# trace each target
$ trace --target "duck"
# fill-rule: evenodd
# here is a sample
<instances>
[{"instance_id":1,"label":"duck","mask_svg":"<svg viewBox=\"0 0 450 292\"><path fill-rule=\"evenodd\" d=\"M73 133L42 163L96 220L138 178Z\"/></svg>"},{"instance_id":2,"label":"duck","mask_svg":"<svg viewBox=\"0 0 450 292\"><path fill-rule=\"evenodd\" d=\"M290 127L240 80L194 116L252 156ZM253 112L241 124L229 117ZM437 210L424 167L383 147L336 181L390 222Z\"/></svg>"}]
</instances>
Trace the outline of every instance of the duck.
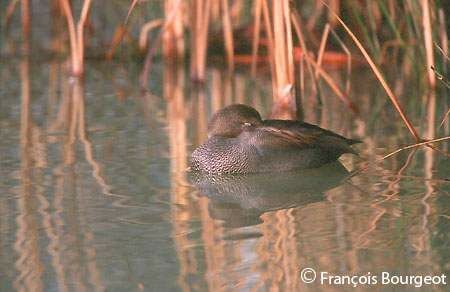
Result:
<instances>
[{"instance_id":1,"label":"duck","mask_svg":"<svg viewBox=\"0 0 450 292\"><path fill-rule=\"evenodd\" d=\"M338 134L315 125L297 120L283 120L271 119L263 120L257 110L250 106L242 104L234 104L225 107L215 113L210 120L207 127L208 135L207 140L192 152L190 162L190 170L213 174L240 174L274 172L283 172L304 169L316 168L335 161L343 154L347 153L358 155L351 146L361 141L346 138Z\"/></svg>"}]
</instances>

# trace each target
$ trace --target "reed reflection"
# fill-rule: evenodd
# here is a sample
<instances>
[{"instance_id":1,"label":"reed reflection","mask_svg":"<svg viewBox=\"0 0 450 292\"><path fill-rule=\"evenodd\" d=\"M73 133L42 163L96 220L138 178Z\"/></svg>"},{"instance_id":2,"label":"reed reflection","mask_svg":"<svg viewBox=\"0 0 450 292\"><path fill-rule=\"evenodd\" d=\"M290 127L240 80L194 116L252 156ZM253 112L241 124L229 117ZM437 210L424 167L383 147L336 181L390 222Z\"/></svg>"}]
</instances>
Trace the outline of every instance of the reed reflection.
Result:
<instances>
[{"instance_id":1,"label":"reed reflection","mask_svg":"<svg viewBox=\"0 0 450 292\"><path fill-rule=\"evenodd\" d=\"M48 234L50 241L48 249L52 257L52 262L57 278L59 289L63 291L76 287L76 289L85 290L94 287L101 290L103 286L96 264L96 252L92 245L93 234L88 227L86 215L83 211L86 207L85 194L79 190L79 184L83 181L78 178L75 168L79 159L76 154L77 141L82 142L85 147L85 158L93 167L93 173L95 177L99 168L92 158L92 150L86 135L86 130L84 96L84 87L82 81L76 79L72 80L66 77L62 79L63 94L58 113L49 128L54 131L63 130L68 134L56 142L61 144L61 163L54 168L55 186L55 192L52 204L57 211L52 218L52 228ZM61 249L61 246L67 246L72 248Z\"/></svg>"},{"instance_id":2,"label":"reed reflection","mask_svg":"<svg viewBox=\"0 0 450 292\"><path fill-rule=\"evenodd\" d=\"M17 200L18 208L16 241L14 246L18 257L15 264L17 271L13 287L20 291L46 291L45 279L54 277L59 291L67 291L73 288L80 291L93 289L98 290L104 289L96 263L96 252L92 245L93 233L89 230L86 216L83 212L86 206L85 195L79 189L80 181L77 177L75 169L77 158L75 149L77 138L85 144L86 159L92 161L86 130L84 111L84 89L81 80L72 80L63 74L61 78L50 78L49 89L58 88L57 81L62 89L61 95L56 94L56 90L51 90L48 108L51 112L47 121L48 129L33 123L31 109L32 101L31 94L29 61L25 56L20 66L22 87L21 128L22 191ZM53 165L47 162L47 152L52 143L59 148L62 155L59 164ZM55 63L51 68L52 75L61 70L60 64ZM42 261L50 255L50 266L46 266ZM45 171L46 167L51 169L51 179ZM66 133L66 135L55 135L51 133ZM48 194L49 190L54 190L54 194ZM58 111L53 115L53 109Z\"/></svg>"},{"instance_id":3,"label":"reed reflection","mask_svg":"<svg viewBox=\"0 0 450 292\"><path fill-rule=\"evenodd\" d=\"M209 198L208 206L210 218L222 220L225 227L244 227L262 223L260 216L266 212L291 208L325 200L324 192L337 186L348 174L347 170L340 163L336 162L317 169L308 169L294 172L245 175L212 175L193 172L190 177L192 182L198 190L200 196L205 196Z\"/></svg>"},{"instance_id":4,"label":"reed reflection","mask_svg":"<svg viewBox=\"0 0 450 292\"><path fill-rule=\"evenodd\" d=\"M369 101L361 106L362 116L351 116L343 102L327 96L327 91L323 91L324 98L319 105L312 95L301 101L305 120L345 135L362 137L367 147L360 147L361 157L343 157L342 162L350 169L358 168L370 161L366 171L349 179L347 171L341 164L330 165L328 169L308 170L298 174L268 174L249 176L212 176L189 173L189 178L194 187L193 191L179 186L174 187L179 202L189 202L188 207L174 206L175 214L183 214L183 220L173 224L184 227L174 233L180 265L180 285L184 291L203 289L223 291L232 289L297 291L301 289L335 291L334 287L304 285L299 278L299 268L305 266L313 266L323 270L355 274L380 269L398 269L399 258L409 257L402 245L413 251L422 264L414 268L426 272L439 270L433 255L422 257L421 252L431 251L429 231L434 228L435 213L426 211L437 209L432 204L432 196L439 194L429 189L430 185L436 191L436 182L419 186L417 190L423 197L423 201L411 196L407 187L410 183L407 178L413 169L420 171L422 165L428 165L429 171L435 167L435 162L420 154L421 150L380 162L387 148L406 140L405 135L372 135L373 127L364 116L370 115L373 105L377 103L377 97L369 96L367 88L361 89L361 96ZM172 135L183 133L183 143L171 142L173 149L191 144L191 149L205 140L208 117L217 110L229 104L240 102L252 105L267 115L272 101L259 98L256 91L253 97L241 94L253 86L248 83L244 84L235 76L230 78L218 70L211 69L211 87L192 89L190 97L184 99L186 109L190 110L191 115L181 112L170 119ZM185 125L195 125L186 132L178 131L175 122L183 116ZM400 223L401 229L410 235L406 238L400 238L394 230ZM389 115L381 117L389 130ZM183 173L182 180L184 186L186 178L182 168L176 169ZM194 235L199 227L201 232L200 236ZM403 81L397 89L402 92ZM173 165L178 165L177 159L172 160ZM391 257L382 256L388 251ZM189 154L184 148L180 153ZM380 123L375 126L385 129Z\"/></svg>"},{"instance_id":5,"label":"reed reflection","mask_svg":"<svg viewBox=\"0 0 450 292\"><path fill-rule=\"evenodd\" d=\"M163 91L164 97L167 102L167 106L166 110L169 129L170 164L171 190L171 221L173 226L172 235L177 251L178 259L180 263L180 273L178 279L178 284L187 292L190 278L197 273L198 266L195 254L192 250L186 247L196 244L188 237L193 219L193 202L187 194L186 187L186 182L184 172L187 167L187 129L186 125L188 117L186 107L186 102L184 94L185 78L185 72L173 62L164 64L164 83Z\"/></svg>"},{"instance_id":6,"label":"reed reflection","mask_svg":"<svg viewBox=\"0 0 450 292\"><path fill-rule=\"evenodd\" d=\"M43 265L39 249L39 227L38 220L39 200L34 194L35 192L33 167L36 167L39 160L39 153L35 156L31 154L39 149L39 130L33 122L31 116L30 62L27 56L20 62L21 94L20 134L21 154L21 169L20 173L21 183L21 190L17 200L17 207L19 214L16 219L17 226L16 237L14 248L18 256L15 263L15 267L18 273L14 282L14 288L19 291L42 291L43 287L42 277L43 271Z\"/></svg>"},{"instance_id":7,"label":"reed reflection","mask_svg":"<svg viewBox=\"0 0 450 292\"><path fill-rule=\"evenodd\" d=\"M186 171L190 151L205 140L208 119L214 111L232 103L249 103L267 116L273 103L265 91L270 83L250 81L243 74L229 75L216 68L209 69L205 86L190 85L188 74L177 63L164 66L163 99L149 93L141 99L102 99L101 94L112 95L113 89L97 88L96 79L84 82L70 78L59 61L53 61L49 68L48 98L31 84L46 83L47 75L34 81L29 61L25 57L19 65L21 92L20 111L4 124L18 134L0 146L11 148L10 141L20 144L18 165L7 165L6 177L11 176L13 182L7 182L15 196L0 201L2 215L13 219L0 221L2 245L12 250L11 255L1 257L5 267L13 263L4 287L24 291L45 291L50 285L59 291L82 291L137 288L141 290L152 289L153 279L163 269L171 272L172 285L184 291L233 290L334 291L334 287L321 287L302 284L299 278L300 267L311 266L321 270L354 274L387 269L428 273L448 270L448 249L446 249L448 222L446 167L447 163L438 152L431 149L404 152L387 160L380 160L386 152L408 142L408 135L400 125L390 123L393 115L383 113L375 123L371 120L373 107L383 108L383 103L365 87L355 88L367 102L361 105L361 116L353 117L344 104L323 91L321 103L313 96L306 96L302 103L305 120L348 136L361 137L364 141L359 157L343 157L342 162L348 170L353 170L368 162L368 168L347 180L347 171L340 165L330 165L328 170L308 170L301 173L220 177L188 177ZM442 137L440 128L432 129L440 120L443 110L437 95L436 103L429 99L424 133ZM123 74L116 78L132 91L133 83ZM399 79L398 94L407 89L404 79ZM157 257L145 248L154 249L165 256ZM107 79L95 66L95 77ZM152 163L152 174L142 167ZM123 243L122 238L134 241L129 245ZM95 116L95 128L89 122ZM126 121L127 127L117 120ZM92 104L88 94L93 94Z\"/></svg>"},{"instance_id":8,"label":"reed reflection","mask_svg":"<svg viewBox=\"0 0 450 292\"><path fill-rule=\"evenodd\" d=\"M236 175L219 176L191 173L191 179L200 195L208 198L208 216L225 229L220 239L227 250L232 249L232 256L225 258L221 273L229 269L230 275L221 283L230 289L234 285L242 289L256 288L295 290L299 288L298 275L299 260L297 247L298 243L295 230L301 227L302 223L295 219L294 210L300 213L302 208L310 204L318 203L325 200L324 192L339 185L349 172L339 163L335 163L316 169L276 174L259 174L235 176ZM241 272L235 274L236 269Z\"/></svg>"}]
</instances>

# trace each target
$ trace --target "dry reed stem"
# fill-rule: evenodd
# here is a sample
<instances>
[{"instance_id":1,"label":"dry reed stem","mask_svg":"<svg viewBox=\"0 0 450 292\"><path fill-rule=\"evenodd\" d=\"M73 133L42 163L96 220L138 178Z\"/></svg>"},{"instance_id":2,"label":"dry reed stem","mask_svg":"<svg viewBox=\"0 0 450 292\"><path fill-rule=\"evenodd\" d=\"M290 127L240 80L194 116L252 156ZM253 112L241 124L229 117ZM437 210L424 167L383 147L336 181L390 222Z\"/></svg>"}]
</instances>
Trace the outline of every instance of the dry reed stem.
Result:
<instances>
[{"instance_id":1,"label":"dry reed stem","mask_svg":"<svg viewBox=\"0 0 450 292\"><path fill-rule=\"evenodd\" d=\"M143 89L148 79L148 75L150 71L153 55L155 54L164 33L169 26L170 25L177 14L178 9L181 2L181 0L178 0L173 7L173 8L165 19L163 26L159 32L157 36L153 46L149 46L148 49L144 63L144 67L140 77L140 84Z\"/></svg>"},{"instance_id":2,"label":"dry reed stem","mask_svg":"<svg viewBox=\"0 0 450 292\"><path fill-rule=\"evenodd\" d=\"M307 62L308 67L310 68L311 76L320 75L330 87L340 100L344 102L354 113L358 113L358 109L356 105L348 98L348 96L343 93L339 87L334 81L332 77L321 68L305 51L302 55ZM301 35L300 26L297 19L297 15L291 15L294 27L300 40L300 43L304 43L304 39ZM315 72L313 75L311 66L315 68ZM302 48L307 46L303 44Z\"/></svg>"},{"instance_id":3,"label":"dry reed stem","mask_svg":"<svg viewBox=\"0 0 450 292\"><path fill-rule=\"evenodd\" d=\"M6 29L7 32L12 17L19 1L20 0L11 0L7 6L5 14L5 18L3 23Z\"/></svg>"},{"instance_id":4,"label":"dry reed stem","mask_svg":"<svg viewBox=\"0 0 450 292\"><path fill-rule=\"evenodd\" d=\"M294 53L293 44L292 29L291 25L290 12L289 1L287 0L283 2L284 21L285 27L285 32L287 40L287 46L286 50L287 56L287 75L289 84L293 84L295 79L294 76Z\"/></svg>"},{"instance_id":5,"label":"dry reed stem","mask_svg":"<svg viewBox=\"0 0 450 292\"><path fill-rule=\"evenodd\" d=\"M30 27L31 23L30 14L30 0L21 0L21 9L22 25L22 29L23 35L25 39L28 39L30 35Z\"/></svg>"},{"instance_id":6,"label":"dry reed stem","mask_svg":"<svg viewBox=\"0 0 450 292\"><path fill-rule=\"evenodd\" d=\"M223 28L225 43L225 49L227 57L227 60L229 72L232 72L234 69L234 51L233 36L233 32L229 10L229 5L228 0L223 0L221 1L222 7L222 14Z\"/></svg>"},{"instance_id":7,"label":"dry reed stem","mask_svg":"<svg viewBox=\"0 0 450 292\"><path fill-rule=\"evenodd\" d=\"M230 13L231 19L238 20L242 18L243 13L246 13L245 6L245 2L248 2L244 0L233 0L231 5L230 8Z\"/></svg>"},{"instance_id":8,"label":"dry reed stem","mask_svg":"<svg viewBox=\"0 0 450 292\"><path fill-rule=\"evenodd\" d=\"M273 61L275 66L277 89L278 90L288 85L292 85L294 78L293 50L290 14L287 0L282 0L278 1L273 1L273 23L274 57Z\"/></svg>"},{"instance_id":9,"label":"dry reed stem","mask_svg":"<svg viewBox=\"0 0 450 292\"><path fill-rule=\"evenodd\" d=\"M207 42L209 25L211 5L211 0L195 0L194 3L191 16L191 19L193 19L193 25L191 25L191 47L190 51L192 55L191 56L191 78L198 81L204 81L205 77L207 49Z\"/></svg>"},{"instance_id":10,"label":"dry reed stem","mask_svg":"<svg viewBox=\"0 0 450 292\"><path fill-rule=\"evenodd\" d=\"M306 24L306 27L308 31L312 31L316 25L316 23L319 18L322 14L323 10L323 3L317 1L316 0L314 10L313 8L312 13L309 17L308 15L308 20Z\"/></svg>"},{"instance_id":11,"label":"dry reed stem","mask_svg":"<svg viewBox=\"0 0 450 292\"><path fill-rule=\"evenodd\" d=\"M435 47L439 50L445 59L446 61L450 61L450 59L448 55L448 42L448 38L446 38L446 33L444 30L444 35L442 39L442 43L444 48L447 48L445 51L439 45L435 43Z\"/></svg>"},{"instance_id":12,"label":"dry reed stem","mask_svg":"<svg viewBox=\"0 0 450 292\"><path fill-rule=\"evenodd\" d=\"M328 22L331 23L332 27L334 27L337 23L336 18L338 17L338 13L340 10L340 0L330 0L329 5L330 6L327 6L332 13L330 13L326 16L328 16Z\"/></svg>"},{"instance_id":13,"label":"dry reed stem","mask_svg":"<svg viewBox=\"0 0 450 292\"><path fill-rule=\"evenodd\" d=\"M270 62L273 63L273 72L272 79L274 103L273 105L272 116L279 118L293 118L296 107L293 93L294 75L294 67L293 44L289 5L288 0L283 0L279 1L272 1L272 12L273 17L272 21L265 24L272 33L273 54L271 54ZM266 0L264 9L265 19L267 21L268 9Z\"/></svg>"},{"instance_id":14,"label":"dry reed stem","mask_svg":"<svg viewBox=\"0 0 450 292\"><path fill-rule=\"evenodd\" d=\"M285 50L286 36L284 32L283 19L283 14L281 5L283 0L277 1L272 1L272 14L273 16L272 21L274 46L274 56L273 60L276 74L275 79L277 90L279 89L281 84L285 84L288 83L286 73L284 70L287 67L285 57ZM278 94L276 92L276 98L278 98Z\"/></svg>"},{"instance_id":15,"label":"dry reed stem","mask_svg":"<svg viewBox=\"0 0 450 292\"><path fill-rule=\"evenodd\" d=\"M417 143L402 147L386 155L381 158L376 160L374 163L378 163L384 160L405 150L418 147L421 146L426 146L446 156L450 157L450 154L447 153L441 150L436 148L435 146L431 145L431 143L442 142L440 141L450 140L450 136L445 136L447 137L443 137L430 140ZM365 163L365 165L353 171L349 174L348 179L353 177L362 172L368 169L369 165Z\"/></svg>"},{"instance_id":16,"label":"dry reed stem","mask_svg":"<svg viewBox=\"0 0 450 292\"><path fill-rule=\"evenodd\" d=\"M348 95L350 94L351 83L350 74L351 76L352 66L352 55L349 49L348 48L335 31L333 28L331 31L332 34L338 42L343 50L346 54L348 59L347 62L347 75L345 89L345 94Z\"/></svg>"},{"instance_id":17,"label":"dry reed stem","mask_svg":"<svg viewBox=\"0 0 450 292\"><path fill-rule=\"evenodd\" d=\"M130 17L132 12L137 4L139 0L133 0L129 8L125 19L122 25L119 25L116 30L113 36L113 39L111 43L111 47L106 54L106 59L108 60L112 59L112 58L117 47L119 46L127 32L126 26L127 26Z\"/></svg>"},{"instance_id":18,"label":"dry reed stem","mask_svg":"<svg viewBox=\"0 0 450 292\"><path fill-rule=\"evenodd\" d=\"M70 4L68 0L61 0L61 6L65 15L69 32L69 37L71 50L72 70L73 72L77 66L78 53L76 44L77 40L74 21Z\"/></svg>"},{"instance_id":19,"label":"dry reed stem","mask_svg":"<svg viewBox=\"0 0 450 292\"><path fill-rule=\"evenodd\" d=\"M164 20L162 19L155 19L157 20L153 20L146 23L142 26L139 36L139 48L140 50L144 50L146 48L147 44L148 37L148 33L154 29L160 26L164 23Z\"/></svg>"},{"instance_id":20,"label":"dry reed stem","mask_svg":"<svg viewBox=\"0 0 450 292\"><path fill-rule=\"evenodd\" d=\"M390 175L394 177L399 177L403 179L409 179L426 181L438 183L450 183L450 179L445 178L441 179L437 178L427 178L422 176L404 175Z\"/></svg>"},{"instance_id":21,"label":"dry reed stem","mask_svg":"<svg viewBox=\"0 0 450 292\"><path fill-rule=\"evenodd\" d=\"M430 16L429 0L421 0L421 5L423 14L422 15L422 21L424 37L425 45L426 56L427 66L428 70L427 71L429 84L432 89L434 89L436 85L436 78L434 74L430 69L433 65L434 68L434 57L432 45L433 41L432 40L432 32Z\"/></svg>"},{"instance_id":22,"label":"dry reed stem","mask_svg":"<svg viewBox=\"0 0 450 292\"><path fill-rule=\"evenodd\" d=\"M338 15L331 11L328 5L323 2L325 6L329 9L331 13L335 14L336 18L339 22L344 28L350 36L357 46L362 53L371 68L379 81L388 95L396 110L397 110L408 129L417 141L422 140L408 118L405 114L402 107L399 102L397 98L394 94L390 88L379 70L366 50L358 39L353 33L350 29Z\"/></svg>"},{"instance_id":23,"label":"dry reed stem","mask_svg":"<svg viewBox=\"0 0 450 292\"><path fill-rule=\"evenodd\" d=\"M447 63L448 61L449 63L450 59L448 55L448 50L447 52L442 49L439 45L435 43L435 47L440 51ZM448 47L448 39L446 39L445 37L442 39L443 47ZM446 34L446 32L443 33Z\"/></svg>"},{"instance_id":24,"label":"dry reed stem","mask_svg":"<svg viewBox=\"0 0 450 292\"><path fill-rule=\"evenodd\" d=\"M267 0L262 0L262 7L264 23L265 30L268 41L268 47L267 45L270 60L274 59L274 44L273 35L269 11ZM275 69L274 65L272 61L270 61L271 76L276 76ZM275 78L272 78L272 90L275 94L277 88Z\"/></svg>"},{"instance_id":25,"label":"dry reed stem","mask_svg":"<svg viewBox=\"0 0 450 292\"><path fill-rule=\"evenodd\" d=\"M447 62L450 62L450 59L448 55L448 35L446 29L446 24L444 12L442 8L440 8L438 13L439 17L439 32L441 43L442 48L437 44L435 44L435 45L441 53L443 57L443 68L447 68ZM443 126L448 117L450 113L450 107L444 115L439 126L439 128ZM449 80L444 80L444 76L443 78L442 74L440 79L438 75L438 79L446 85L447 89L450 89L450 82L447 81Z\"/></svg>"},{"instance_id":26,"label":"dry reed stem","mask_svg":"<svg viewBox=\"0 0 450 292\"><path fill-rule=\"evenodd\" d=\"M308 55L309 51L306 45L305 39L301 28L300 21L301 18L295 10L293 10L290 15L292 23L293 23L296 34L299 40L301 50L302 50L303 55ZM309 61L306 63L308 71L313 81L312 84L312 88L313 94L317 94L318 92L318 88L317 81L314 77L314 72L312 66Z\"/></svg>"},{"instance_id":27,"label":"dry reed stem","mask_svg":"<svg viewBox=\"0 0 450 292\"><path fill-rule=\"evenodd\" d=\"M450 136L445 136L447 137L443 137L426 141L405 146L394 151L384 156L380 159L375 162L378 162L384 160L402 151L420 146L424 145L429 146L431 146L428 144L446 140L450 140Z\"/></svg>"},{"instance_id":28,"label":"dry reed stem","mask_svg":"<svg viewBox=\"0 0 450 292\"><path fill-rule=\"evenodd\" d=\"M21 18L22 24L23 42L23 48L24 53L28 54L30 49L30 39L31 25L30 4L31 6L30 0L21 0Z\"/></svg>"},{"instance_id":29,"label":"dry reed stem","mask_svg":"<svg viewBox=\"0 0 450 292\"><path fill-rule=\"evenodd\" d=\"M133 1L130 6L127 13L124 23L126 25L128 23L129 17L130 17L132 12L136 6L139 1L140 0L131 0Z\"/></svg>"},{"instance_id":30,"label":"dry reed stem","mask_svg":"<svg viewBox=\"0 0 450 292\"><path fill-rule=\"evenodd\" d=\"M120 44L127 33L127 30L125 26L121 24L116 28L116 29L113 35L110 48L105 55L105 56L107 60L111 60L113 57L116 49Z\"/></svg>"},{"instance_id":31,"label":"dry reed stem","mask_svg":"<svg viewBox=\"0 0 450 292\"><path fill-rule=\"evenodd\" d=\"M432 66L430 69L431 69L436 76L438 80L442 82L449 90L450 88L450 82L439 72Z\"/></svg>"},{"instance_id":32,"label":"dry reed stem","mask_svg":"<svg viewBox=\"0 0 450 292\"><path fill-rule=\"evenodd\" d=\"M337 84L335 82L332 77L317 64L315 62L312 58L306 55L303 55L305 60L311 65L312 65L318 74L322 77L337 96L342 101L355 113L359 113L358 107L350 100L346 94L344 94Z\"/></svg>"},{"instance_id":33,"label":"dry reed stem","mask_svg":"<svg viewBox=\"0 0 450 292\"><path fill-rule=\"evenodd\" d=\"M300 85L299 83L300 89L300 95L301 99L304 99L305 95L305 75L304 62L304 58L300 58L299 63L299 71ZM298 112L297 110L297 114L298 116Z\"/></svg>"},{"instance_id":34,"label":"dry reed stem","mask_svg":"<svg viewBox=\"0 0 450 292\"><path fill-rule=\"evenodd\" d=\"M254 79L255 75L256 77L257 60L259 44L260 36L261 19L262 5L262 0L255 0L254 3L254 19L252 47L252 52L251 71L251 75Z\"/></svg>"},{"instance_id":35,"label":"dry reed stem","mask_svg":"<svg viewBox=\"0 0 450 292\"><path fill-rule=\"evenodd\" d=\"M440 123L439 128L442 127L445 122L449 116L450 112L450 108L449 108L443 117Z\"/></svg>"},{"instance_id":36,"label":"dry reed stem","mask_svg":"<svg viewBox=\"0 0 450 292\"><path fill-rule=\"evenodd\" d=\"M81 74L83 70L84 56L84 28L85 24L89 11L91 3L91 0L85 0L82 9L80 19L77 26L78 47L79 55L80 68L80 72Z\"/></svg>"},{"instance_id":37,"label":"dry reed stem","mask_svg":"<svg viewBox=\"0 0 450 292\"><path fill-rule=\"evenodd\" d=\"M162 37L163 42L162 46L163 56L166 62L177 63L183 60L185 50L184 35L183 10L182 2L180 2L177 0L165 0L164 5L164 11L165 15L170 15L173 10L174 15L172 20L164 31Z\"/></svg>"},{"instance_id":38,"label":"dry reed stem","mask_svg":"<svg viewBox=\"0 0 450 292\"><path fill-rule=\"evenodd\" d=\"M317 64L320 68L321 67L323 55L325 50L326 44L330 30L330 26L327 22L323 31L321 41L319 48L317 59ZM317 79L319 74L316 68L315 74L315 78Z\"/></svg>"},{"instance_id":39,"label":"dry reed stem","mask_svg":"<svg viewBox=\"0 0 450 292\"><path fill-rule=\"evenodd\" d=\"M395 3L396 5L395 1L388 1L388 8L389 14L392 18L394 22L396 19L396 14L397 16L396 10L397 12L396 8Z\"/></svg>"},{"instance_id":40,"label":"dry reed stem","mask_svg":"<svg viewBox=\"0 0 450 292\"><path fill-rule=\"evenodd\" d=\"M69 1L67 0L61 0L61 6L65 14L68 27L69 31L69 36L71 49L72 71L73 75L78 76L82 76L84 68L84 27L89 11L91 3L91 0L86 0L84 1L80 17L76 27Z\"/></svg>"}]
</instances>

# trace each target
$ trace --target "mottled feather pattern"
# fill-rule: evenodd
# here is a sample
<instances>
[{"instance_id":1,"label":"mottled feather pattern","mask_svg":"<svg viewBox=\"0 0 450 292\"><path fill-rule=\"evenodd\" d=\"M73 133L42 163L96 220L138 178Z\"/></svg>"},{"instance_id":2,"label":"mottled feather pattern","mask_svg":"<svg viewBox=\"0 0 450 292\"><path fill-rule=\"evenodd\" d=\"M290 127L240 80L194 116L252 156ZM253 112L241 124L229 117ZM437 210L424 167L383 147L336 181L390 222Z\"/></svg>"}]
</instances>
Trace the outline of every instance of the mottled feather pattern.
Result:
<instances>
[{"instance_id":1,"label":"mottled feather pattern","mask_svg":"<svg viewBox=\"0 0 450 292\"><path fill-rule=\"evenodd\" d=\"M344 153L357 153L349 146L359 141L349 139L330 131L317 126L299 121L287 120L262 120L257 111L250 107L243 105L231 105L217 112L211 120L208 126L208 140L194 151L191 158L191 169L209 173L247 173L281 171L287 171L300 168L314 168L336 160Z\"/></svg>"},{"instance_id":2,"label":"mottled feather pattern","mask_svg":"<svg viewBox=\"0 0 450 292\"><path fill-rule=\"evenodd\" d=\"M201 171L212 173L237 173L235 172L243 173L250 172L249 155L250 151L248 151L247 147L242 147L237 139L231 138L212 137L204 144L198 147L193 153L191 157L191 169Z\"/></svg>"}]
</instances>

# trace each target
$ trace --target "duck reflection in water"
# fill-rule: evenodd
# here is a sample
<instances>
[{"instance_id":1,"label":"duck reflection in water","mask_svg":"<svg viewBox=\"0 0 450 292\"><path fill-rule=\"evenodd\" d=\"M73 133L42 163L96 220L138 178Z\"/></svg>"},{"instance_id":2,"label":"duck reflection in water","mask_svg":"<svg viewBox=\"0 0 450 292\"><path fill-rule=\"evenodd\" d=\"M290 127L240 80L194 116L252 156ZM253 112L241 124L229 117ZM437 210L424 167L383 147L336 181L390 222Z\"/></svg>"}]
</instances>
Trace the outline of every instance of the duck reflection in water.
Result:
<instances>
[{"instance_id":1,"label":"duck reflection in water","mask_svg":"<svg viewBox=\"0 0 450 292\"><path fill-rule=\"evenodd\" d=\"M260 216L266 212L302 206L325 200L324 192L338 186L349 173L340 162L333 162L318 168L279 173L265 173L234 175L221 175L198 172L190 172L190 180L197 189L200 196L205 196L209 198L208 209L211 218L223 221L223 227L235 228L260 224L262 222Z\"/></svg>"}]
</instances>

